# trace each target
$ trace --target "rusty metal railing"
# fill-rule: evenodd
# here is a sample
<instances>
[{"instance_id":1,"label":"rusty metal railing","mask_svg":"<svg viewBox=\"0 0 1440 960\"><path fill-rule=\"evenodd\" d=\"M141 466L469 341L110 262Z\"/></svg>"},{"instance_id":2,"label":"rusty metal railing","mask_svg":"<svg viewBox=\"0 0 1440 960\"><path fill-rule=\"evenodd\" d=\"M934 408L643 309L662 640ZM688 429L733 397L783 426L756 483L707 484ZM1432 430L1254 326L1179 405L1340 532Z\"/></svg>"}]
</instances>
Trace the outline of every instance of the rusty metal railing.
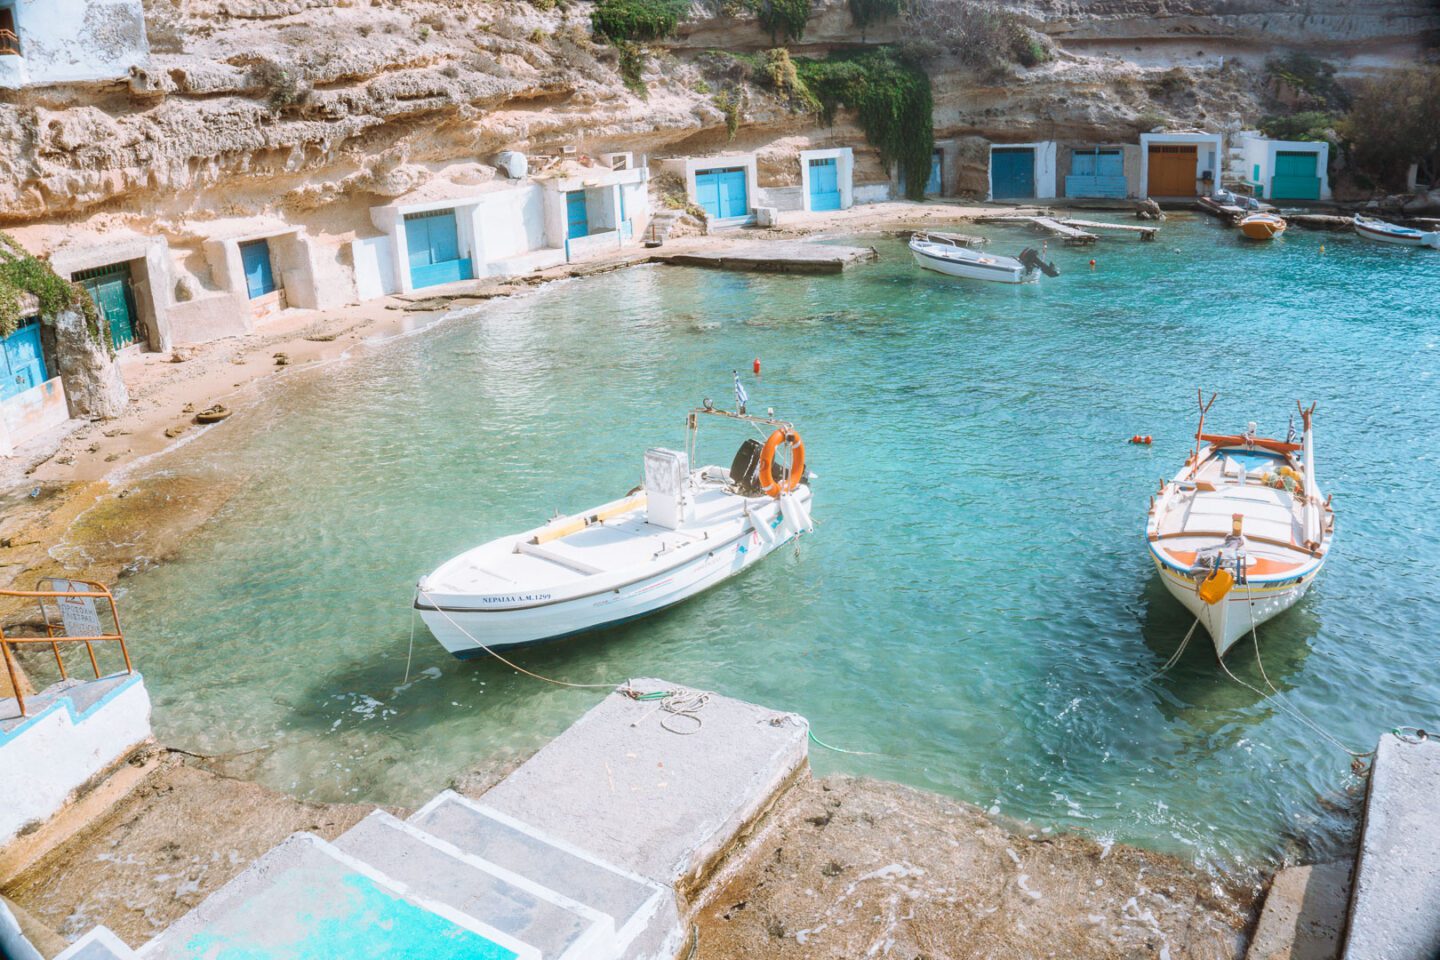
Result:
<instances>
[{"instance_id":1,"label":"rusty metal railing","mask_svg":"<svg viewBox=\"0 0 1440 960\"><path fill-rule=\"evenodd\" d=\"M104 585L93 581L42 577L34 591L0 590L0 597L37 600L41 614L45 636L8 636L0 623L0 653L3 657L10 684L19 706L21 716L27 716L21 674L12 646L24 644L48 644L51 648L62 680L69 677L61 652L61 644L84 644L96 679L102 677L94 643L117 642L128 674L134 672L125 642L114 597ZM102 599L108 605L114 632L106 633L97 605ZM82 586L88 589L52 589L60 584ZM80 634L71 634L70 629L80 630Z\"/></svg>"}]
</instances>

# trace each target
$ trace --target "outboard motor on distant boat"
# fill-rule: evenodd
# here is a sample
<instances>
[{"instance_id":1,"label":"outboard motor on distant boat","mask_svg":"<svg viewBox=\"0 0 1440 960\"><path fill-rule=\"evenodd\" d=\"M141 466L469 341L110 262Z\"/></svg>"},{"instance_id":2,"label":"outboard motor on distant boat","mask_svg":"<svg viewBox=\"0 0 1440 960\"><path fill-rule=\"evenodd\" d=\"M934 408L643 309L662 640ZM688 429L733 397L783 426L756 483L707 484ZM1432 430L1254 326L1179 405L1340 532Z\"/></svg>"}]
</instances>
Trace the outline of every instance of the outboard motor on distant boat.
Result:
<instances>
[{"instance_id":1,"label":"outboard motor on distant boat","mask_svg":"<svg viewBox=\"0 0 1440 960\"><path fill-rule=\"evenodd\" d=\"M1035 249L1026 247L1019 255L1017 259L1031 273L1039 271L1050 277L1058 276L1059 272L1052 262L1044 260Z\"/></svg>"}]
</instances>

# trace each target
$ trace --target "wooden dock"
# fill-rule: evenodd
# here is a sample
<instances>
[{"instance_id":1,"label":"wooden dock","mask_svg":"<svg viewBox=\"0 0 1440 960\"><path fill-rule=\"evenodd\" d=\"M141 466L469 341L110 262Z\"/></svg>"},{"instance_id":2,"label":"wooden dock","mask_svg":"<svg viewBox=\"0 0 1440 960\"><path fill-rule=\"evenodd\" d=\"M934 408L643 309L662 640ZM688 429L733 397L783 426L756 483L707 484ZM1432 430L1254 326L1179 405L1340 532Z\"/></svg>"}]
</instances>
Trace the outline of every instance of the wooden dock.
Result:
<instances>
[{"instance_id":1,"label":"wooden dock","mask_svg":"<svg viewBox=\"0 0 1440 960\"><path fill-rule=\"evenodd\" d=\"M1091 230L1107 230L1138 233L1142 241L1150 241L1154 240L1159 230L1159 226L1144 226L1140 225L1111 223L1071 218L1065 218L1058 221L1064 225Z\"/></svg>"},{"instance_id":2,"label":"wooden dock","mask_svg":"<svg viewBox=\"0 0 1440 960\"><path fill-rule=\"evenodd\" d=\"M655 262L735 271L754 272L818 274L840 273L853 264L879 259L873 247L858 247L797 241L772 241L752 242L738 241L667 254L661 253L652 257Z\"/></svg>"},{"instance_id":3,"label":"wooden dock","mask_svg":"<svg viewBox=\"0 0 1440 960\"><path fill-rule=\"evenodd\" d=\"M1096 235L1065 224L1055 217L1042 215L1031 215L1005 214L1007 215L983 216L975 218L975 222L983 224L999 223L1004 224L1027 223L1060 238L1068 245L1092 244L1099 239Z\"/></svg>"}]
</instances>

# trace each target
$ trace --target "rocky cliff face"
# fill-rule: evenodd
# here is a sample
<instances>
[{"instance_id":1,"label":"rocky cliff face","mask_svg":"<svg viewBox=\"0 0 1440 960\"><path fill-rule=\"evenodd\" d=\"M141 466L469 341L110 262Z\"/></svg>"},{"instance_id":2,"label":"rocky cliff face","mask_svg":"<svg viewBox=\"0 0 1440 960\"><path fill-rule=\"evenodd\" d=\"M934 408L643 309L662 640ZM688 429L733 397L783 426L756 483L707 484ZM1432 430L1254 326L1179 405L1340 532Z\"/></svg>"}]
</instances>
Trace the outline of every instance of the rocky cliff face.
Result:
<instances>
[{"instance_id":1,"label":"rocky cliff face","mask_svg":"<svg viewBox=\"0 0 1440 960\"><path fill-rule=\"evenodd\" d=\"M713 92L713 49L760 50L772 44L749 15L695 15L665 48L651 51L645 73L648 99L626 90L614 49L591 41L587 2L544 11L532 3L470 0L146 0L151 63L124 82L25 89L0 96L0 223L140 220L182 246L191 224L213 218L268 215L305 220L315 232L343 235L365 227L362 208L440 177L476 180L495 175L485 162L501 148L540 153L573 143L588 153L630 149L655 156L736 147L760 150L764 169L783 180L798 148L841 143L857 147L857 180L880 180L886 174L848 117L828 128L749 83L733 143ZM1429 0L1357 0L1319 10L1308 0L1023 0L1012 8L1055 45L1051 61L987 80L953 62L933 64L937 135L1004 140L1126 137L1164 122L1214 128L1253 122L1262 109L1256 68L1263 54L1287 46L1344 53L1352 71L1408 56L1440 30L1440 16ZM846 0L818 0L800 53L893 40L905 32L896 22L875 25L863 35L850 22Z\"/></svg>"}]
</instances>

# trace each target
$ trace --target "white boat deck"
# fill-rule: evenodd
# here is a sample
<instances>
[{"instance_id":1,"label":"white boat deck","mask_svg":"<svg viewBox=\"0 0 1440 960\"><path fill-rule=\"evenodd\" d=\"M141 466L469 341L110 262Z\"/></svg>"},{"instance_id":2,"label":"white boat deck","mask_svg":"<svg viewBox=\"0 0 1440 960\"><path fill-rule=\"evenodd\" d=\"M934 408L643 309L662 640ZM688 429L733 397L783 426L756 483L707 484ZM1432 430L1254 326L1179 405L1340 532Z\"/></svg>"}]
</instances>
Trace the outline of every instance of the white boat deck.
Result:
<instances>
[{"instance_id":1,"label":"white boat deck","mask_svg":"<svg viewBox=\"0 0 1440 960\"><path fill-rule=\"evenodd\" d=\"M1199 548L1221 543L1230 532L1233 514L1242 514L1250 567L1255 574L1280 573L1286 568L1298 567L1310 557L1301 545L1303 537L1303 516L1301 500L1286 490L1265 485L1260 478L1284 465L1299 466L1281 457L1263 461L1252 455L1246 463L1222 453L1203 461L1193 478L1193 489L1178 489L1162 502L1156 528L1161 538L1155 547L1182 568L1191 565Z\"/></svg>"}]
</instances>

